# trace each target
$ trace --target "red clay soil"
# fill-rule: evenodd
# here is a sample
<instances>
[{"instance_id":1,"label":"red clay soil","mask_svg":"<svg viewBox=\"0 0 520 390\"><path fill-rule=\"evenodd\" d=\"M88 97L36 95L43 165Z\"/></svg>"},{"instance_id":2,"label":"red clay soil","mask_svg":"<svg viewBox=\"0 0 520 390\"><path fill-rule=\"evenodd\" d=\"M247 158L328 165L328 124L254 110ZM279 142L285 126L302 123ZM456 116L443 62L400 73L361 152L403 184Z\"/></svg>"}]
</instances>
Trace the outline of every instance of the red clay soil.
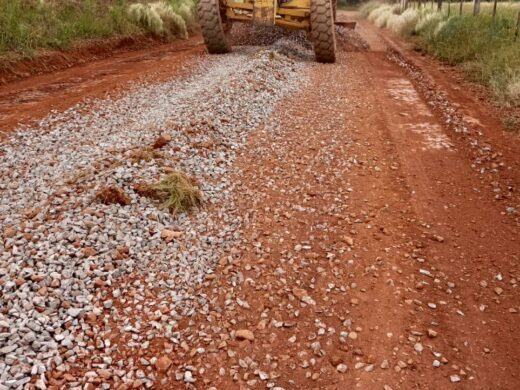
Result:
<instances>
[{"instance_id":1,"label":"red clay soil","mask_svg":"<svg viewBox=\"0 0 520 390\"><path fill-rule=\"evenodd\" d=\"M518 210L518 140L510 139L509 149L500 149L509 136L496 127L486 128L485 143L499 156L495 170L511 172L503 175L476 170L470 138L476 130L468 127L468 134L456 134L445 122L443 108L429 105L429 99L402 66L393 61L374 27L361 23L359 30L376 51L342 53L337 66L314 66L308 88L286 101L273 119L281 121L278 132L257 130L237 163L240 173L236 179L243 198L239 206L250 218L243 234L245 244L239 261L223 265L200 292L218 298L211 306L210 318L194 318L195 328L186 331L195 340L184 352L180 347L173 360L205 369L197 388L214 386L219 389L264 388L270 382L287 389L444 389L520 389L520 335L518 323L520 300L518 293L520 245ZM172 373L164 379L164 388L182 388ZM506 197L494 189L509 186L514 194ZM481 124L492 119L478 117L482 112L471 111ZM463 113L471 100L468 96L461 105ZM238 298L249 305L229 305ZM199 356L193 352L202 347L208 352ZM466 126L483 127L474 120ZM239 274L243 284L230 276ZM237 329L253 332L246 332L237 337ZM442 82L429 88L442 88Z\"/></svg>"},{"instance_id":2,"label":"red clay soil","mask_svg":"<svg viewBox=\"0 0 520 390\"><path fill-rule=\"evenodd\" d=\"M142 50L151 47L157 46L165 43L148 35L140 35L101 40L90 40L82 41L74 45L71 49L65 50L39 50L34 56L27 58L17 54L6 55L0 58L0 85L32 76L56 72L78 65L114 56L116 54L132 51Z\"/></svg>"},{"instance_id":3,"label":"red clay soil","mask_svg":"<svg viewBox=\"0 0 520 390\"><path fill-rule=\"evenodd\" d=\"M141 50L130 50L122 48L120 53L101 60L89 61L83 64L76 65L64 70L32 76L0 86L0 139L17 125L41 118L52 110L63 110L85 99L98 98L117 95L120 90L128 88L132 82L151 81L158 81L176 76L192 61L201 55L204 51L202 39L197 35L186 40L163 44L154 43L152 47ZM92 59L91 54L87 54L83 57L79 53L77 57L85 60ZM60 66L59 61L53 65ZM77 54L66 54L71 57ZM54 66L49 62L48 67Z\"/></svg>"},{"instance_id":4,"label":"red clay soil","mask_svg":"<svg viewBox=\"0 0 520 390\"><path fill-rule=\"evenodd\" d=\"M181 389L187 386L174 378L177 365L193 365L197 380L192 389L265 389L269 383L287 389L520 389L520 300L519 289L520 225L519 176L520 141L502 129L492 110L473 98L464 85L454 86L450 76L436 70L432 62L380 37L380 31L360 20L358 30L372 48L366 51L340 52L338 65L313 65L309 71L310 82L304 89L286 100L272 118L278 129L258 128L237 160L234 181L241 196L237 204L245 219L240 260L221 262L216 272L195 291L209 297L210 316L189 318L192 325L180 324L186 345L173 347L172 365L154 388ZM185 59L203 52L197 43L181 53L142 53L151 63L133 63L129 58L89 64L67 76L54 75L56 81L86 76L78 85L90 85L102 93L143 74L139 67L181 66ZM29 119L34 111L38 117L60 100L58 91L34 101L23 119ZM115 337L115 361L131 353ZM3 109L5 123L12 123L17 114L12 105ZM142 351L140 357L148 358L162 354L160 348ZM66 96L70 103L88 91L82 88ZM45 79L33 81L32 88L48 85ZM138 52L128 56L139 61ZM83 74L94 69L99 75ZM118 77L123 68L129 73Z\"/></svg>"}]
</instances>

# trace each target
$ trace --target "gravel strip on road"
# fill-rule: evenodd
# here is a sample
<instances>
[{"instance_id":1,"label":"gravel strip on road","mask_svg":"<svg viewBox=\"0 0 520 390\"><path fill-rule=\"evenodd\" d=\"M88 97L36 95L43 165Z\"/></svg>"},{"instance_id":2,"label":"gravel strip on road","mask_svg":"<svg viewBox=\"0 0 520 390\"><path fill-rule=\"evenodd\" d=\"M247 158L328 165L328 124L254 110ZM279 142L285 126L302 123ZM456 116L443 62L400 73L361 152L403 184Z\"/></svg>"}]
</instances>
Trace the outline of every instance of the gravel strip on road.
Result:
<instances>
[{"instance_id":1,"label":"gravel strip on road","mask_svg":"<svg viewBox=\"0 0 520 390\"><path fill-rule=\"evenodd\" d=\"M196 306L206 305L206 297L194 297L191 287L200 283L220 258L236 244L241 218L234 213L233 184L226 178L237 149L245 142L247 135L267 117L279 101L305 83L305 67L312 54L295 40L285 39L268 48L247 47L225 56L204 58L187 79L142 86L117 101L108 100L79 104L62 113L54 113L31 128L21 129L7 142L0 146L0 287L0 388L22 388L32 380L40 390L48 387L45 372L51 369L64 372L80 357L92 353L93 328L87 320L93 318L103 322L119 315L112 298L125 293L117 290L107 294L107 289L123 275L146 275L146 283L136 289L142 294L158 285L156 275L167 270L169 279L160 283L168 288L168 312L174 317L192 315ZM172 215L150 199L140 196L133 187L136 182L154 182L174 168L196 178L200 184L207 207L192 215ZM93 199L100 188L116 184L130 197L130 205L101 205ZM130 157L133 151L150 146L160 134L169 134L173 141L160 151L161 156L147 161L134 162ZM180 232L181 237L168 243L161 234L165 231ZM134 324L126 324L139 333ZM111 362L106 359L104 367L109 367ZM136 344L145 341L137 336ZM173 337L167 328L163 333Z\"/></svg>"}]
</instances>

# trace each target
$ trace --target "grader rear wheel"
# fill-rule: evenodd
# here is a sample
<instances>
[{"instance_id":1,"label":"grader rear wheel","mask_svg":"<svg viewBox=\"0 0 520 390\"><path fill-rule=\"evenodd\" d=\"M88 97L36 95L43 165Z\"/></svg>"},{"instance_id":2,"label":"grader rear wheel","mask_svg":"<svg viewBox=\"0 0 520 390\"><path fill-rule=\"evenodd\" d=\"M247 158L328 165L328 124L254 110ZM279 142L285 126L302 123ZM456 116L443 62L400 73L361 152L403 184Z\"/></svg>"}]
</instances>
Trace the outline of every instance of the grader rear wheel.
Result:
<instances>
[{"instance_id":1,"label":"grader rear wheel","mask_svg":"<svg viewBox=\"0 0 520 390\"><path fill-rule=\"evenodd\" d=\"M331 0L311 0L311 7L310 11L311 23L311 38L314 48L316 59L318 62L327 63L334 63L336 58L336 46L334 20Z\"/></svg>"},{"instance_id":2,"label":"grader rear wheel","mask_svg":"<svg viewBox=\"0 0 520 390\"><path fill-rule=\"evenodd\" d=\"M225 19L225 13L221 12L219 0L198 0L198 15L205 44L210 54L223 54L231 51L231 47L228 41L226 32L230 30L230 24Z\"/></svg>"}]
</instances>

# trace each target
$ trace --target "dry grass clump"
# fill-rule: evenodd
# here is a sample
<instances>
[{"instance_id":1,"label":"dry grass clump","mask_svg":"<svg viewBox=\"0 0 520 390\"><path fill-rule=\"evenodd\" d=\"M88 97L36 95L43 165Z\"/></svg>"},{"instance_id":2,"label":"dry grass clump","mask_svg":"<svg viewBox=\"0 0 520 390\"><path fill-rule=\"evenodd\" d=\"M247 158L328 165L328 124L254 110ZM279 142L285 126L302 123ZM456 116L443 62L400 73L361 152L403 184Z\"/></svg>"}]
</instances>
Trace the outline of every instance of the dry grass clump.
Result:
<instances>
[{"instance_id":1,"label":"dry grass clump","mask_svg":"<svg viewBox=\"0 0 520 390\"><path fill-rule=\"evenodd\" d=\"M506 93L511 99L516 101L520 101L520 70L519 73L518 73L511 77L507 87Z\"/></svg>"},{"instance_id":2,"label":"dry grass clump","mask_svg":"<svg viewBox=\"0 0 520 390\"><path fill-rule=\"evenodd\" d=\"M202 194L197 185L196 181L180 171L174 171L163 178L158 182L154 184L150 184L145 182L139 182L133 185L134 191L141 196L161 201L163 207L174 213L189 212L201 206L203 201Z\"/></svg>"},{"instance_id":3,"label":"dry grass clump","mask_svg":"<svg viewBox=\"0 0 520 390\"><path fill-rule=\"evenodd\" d=\"M112 204L118 204L122 206L130 205L131 201L130 197L125 193L123 189L115 185L107 186L103 187L96 193L95 198L99 202L107 205Z\"/></svg>"},{"instance_id":4,"label":"dry grass clump","mask_svg":"<svg viewBox=\"0 0 520 390\"><path fill-rule=\"evenodd\" d=\"M183 173L177 171L167 175L160 181L151 187L155 192L157 198L163 201L163 206L173 213L185 212L189 212L193 209L201 206L203 200L201 191L198 188L195 181Z\"/></svg>"},{"instance_id":5,"label":"dry grass clump","mask_svg":"<svg viewBox=\"0 0 520 390\"><path fill-rule=\"evenodd\" d=\"M195 21L195 13L193 3L186 1L177 2L173 5L163 1L159 1L145 4L141 3L131 4L128 8L128 12L130 19L155 35L166 37L178 37L187 38L188 34L188 27L193 25Z\"/></svg>"},{"instance_id":6,"label":"dry grass clump","mask_svg":"<svg viewBox=\"0 0 520 390\"><path fill-rule=\"evenodd\" d=\"M364 3L359 9L359 13L362 17L367 18L372 11L379 7L382 3L379 1L371 1Z\"/></svg>"},{"instance_id":7,"label":"dry grass clump","mask_svg":"<svg viewBox=\"0 0 520 390\"><path fill-rule=\"evenodd\" d=\"M397 14L393 14L388 18L387 23L387 27L396 33L402 35L410 35L414 32L417 23L420 17L420 14L417 10L409 8L399 15Z\"/></svg>"},{"instance_id":8,"label":"dry grass clump","mask_svg":"<svg viewBox=\"0 0 520 390\"><path fill-rule=\"evenodd\" d=\"M162 154L158 151L151 148L136 148L138 149L133 149L127 152L127 157L135 163L139 163L142 161L148 162L156 159L163 158Z\"/></svg>"},{"instance_id":9,"label":"dry grass clump","mask_svg":"<svg viewBox=\"0 0 520 390\"><path fill-rule=\"evenodd\" d=\"M381 4L369 13L367 19L372 22L377 26L381 28L386 27L388 19L398 12L399 6L397 5Z\"/></svg>"}]
</instances>

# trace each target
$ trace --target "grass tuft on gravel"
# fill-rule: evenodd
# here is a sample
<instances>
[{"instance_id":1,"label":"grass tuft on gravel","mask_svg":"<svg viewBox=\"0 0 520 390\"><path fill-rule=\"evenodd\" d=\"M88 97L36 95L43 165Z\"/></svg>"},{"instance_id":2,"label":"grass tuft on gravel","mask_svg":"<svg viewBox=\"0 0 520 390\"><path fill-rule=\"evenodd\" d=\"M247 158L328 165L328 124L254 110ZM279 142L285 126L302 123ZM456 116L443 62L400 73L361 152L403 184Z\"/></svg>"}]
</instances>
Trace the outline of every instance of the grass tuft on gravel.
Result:
<instances>
[{"instance_id":1,"label":"grass tuft on gravel","mask_svg":"<svg viewBox=\"0 0 520 390\"><path fill-rule=\"evenodd\" d=\"M151 187L157 198L163 202L163 207L173 213L190 212L195 208L199 208L202 204L203 200L201 191L198 188L194 180L181 172L176 171L169 174Z\"/></svg>"}]
</instances>

